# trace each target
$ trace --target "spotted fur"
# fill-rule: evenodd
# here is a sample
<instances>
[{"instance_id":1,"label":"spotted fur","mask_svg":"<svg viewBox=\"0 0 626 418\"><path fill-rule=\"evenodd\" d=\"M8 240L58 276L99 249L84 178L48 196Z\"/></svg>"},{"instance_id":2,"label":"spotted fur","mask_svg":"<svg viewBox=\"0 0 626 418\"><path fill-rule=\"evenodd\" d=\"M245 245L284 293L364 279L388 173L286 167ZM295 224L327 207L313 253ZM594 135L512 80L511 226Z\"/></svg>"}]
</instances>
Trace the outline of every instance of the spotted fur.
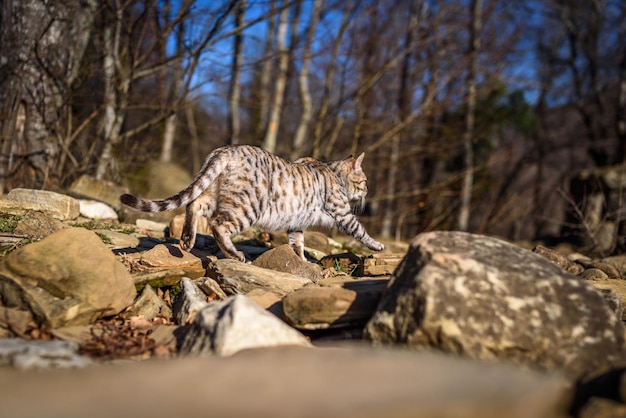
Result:
<instances>
[{"instance_id":1,"label":"spotted fur","mask_svg":"<svg viewBox=\"0 0 626 418\"><path fill-rule=\"evenodd\" d=\"M236 145L219 148L210 153L203 166L191 184L175 195L162 200L145 200L126 193L120 197L122 203L139 210L149 212L158 212L170 210L186 205L186 213L182 236L182 247L189 251L195 243L198 216L213 218L210 224L216 242L227 257L244 261L246 255L235 249L229 237L253 226L272 231L287 231L289 243L296 253L304 260L304 230L309 227L338 227L340 231L359 240L372 250L381 251L385 246L368 235L363 226L352 212L351 203L363 201L367 193L366 177L361 167L364 155L355 158L325 163L309 157L290 162L260 148L246 145Z\"/></svg>"}]
</instances>

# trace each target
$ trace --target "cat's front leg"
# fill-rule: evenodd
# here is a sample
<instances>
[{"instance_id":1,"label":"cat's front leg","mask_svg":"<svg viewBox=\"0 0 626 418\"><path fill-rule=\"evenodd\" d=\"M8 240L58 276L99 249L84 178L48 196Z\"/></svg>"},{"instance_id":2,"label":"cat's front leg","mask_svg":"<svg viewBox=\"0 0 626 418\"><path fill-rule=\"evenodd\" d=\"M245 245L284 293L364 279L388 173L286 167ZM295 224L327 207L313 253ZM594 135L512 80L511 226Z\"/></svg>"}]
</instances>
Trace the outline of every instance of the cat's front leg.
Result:
<instances>
[{"instance_id":1,"label":"cat's front leg","mask_svg":"<svg viewBox=\"0 0 626 418\"><path fill-rule=\"evenodd\" d=\"M383 244L375 240L368 234L363 226L351 212L342 216L336 217L337 226L340 230L342 232L353 237L358 240L370 249L376 251L381 251L385 248Z\"/></svg>"},{"instance_id":2,"label":"cat's front leg","mask_svg":"<svg viewBox=\"0 0 626 418\"><path fill-rule=\"evenodd\" d=\"M295 231L290 229L288 232L288 240L289 244L297 255L303 260L307 262L304 252L304 232L300 230Z\"/></svg>"}]
</instances>

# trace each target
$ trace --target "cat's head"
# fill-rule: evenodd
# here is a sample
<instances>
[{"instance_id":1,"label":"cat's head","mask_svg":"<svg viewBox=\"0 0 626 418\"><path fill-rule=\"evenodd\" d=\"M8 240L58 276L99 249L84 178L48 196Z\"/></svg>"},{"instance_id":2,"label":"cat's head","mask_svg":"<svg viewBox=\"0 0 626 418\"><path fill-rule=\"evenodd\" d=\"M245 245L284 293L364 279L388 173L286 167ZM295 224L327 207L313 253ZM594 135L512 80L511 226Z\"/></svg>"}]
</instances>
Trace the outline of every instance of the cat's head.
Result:
<instances>
[{"instance_id":1,"label":"cat's head","mask_svg":"<svg viewBox=\"0 0 626 418\"><path fill-rule=\"evenodd\" d=\"M367 178L361 166L364 157L364 153L362 153L356 158L350 157L347 159L342 161L342 172L346 185L348 197L351 202L356 202L360 203L361 207L363 206L365 197L368 191L367 186Z\"/></svg>"}]
</instances>

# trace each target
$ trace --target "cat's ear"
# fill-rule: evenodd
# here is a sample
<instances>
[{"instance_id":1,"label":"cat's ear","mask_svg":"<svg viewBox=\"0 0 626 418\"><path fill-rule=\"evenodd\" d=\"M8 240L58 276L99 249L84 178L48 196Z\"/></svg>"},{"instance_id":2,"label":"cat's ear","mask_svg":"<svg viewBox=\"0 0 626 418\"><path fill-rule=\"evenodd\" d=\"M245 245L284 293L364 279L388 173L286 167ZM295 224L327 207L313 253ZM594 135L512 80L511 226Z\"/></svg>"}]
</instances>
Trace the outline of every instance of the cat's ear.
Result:
<instances>
[{"instance_id":1,"label":"cat's ear","mask_svg":"<svg viewBox=\"0 0 626 418\"><path fill-rule=\"evenodd\" d=\"M357 171L362 169L361 168L362 162L364 158L364 152L357 157L357 158L353 160L352 164L353 170Z\"/></svg>"}]
</instances>

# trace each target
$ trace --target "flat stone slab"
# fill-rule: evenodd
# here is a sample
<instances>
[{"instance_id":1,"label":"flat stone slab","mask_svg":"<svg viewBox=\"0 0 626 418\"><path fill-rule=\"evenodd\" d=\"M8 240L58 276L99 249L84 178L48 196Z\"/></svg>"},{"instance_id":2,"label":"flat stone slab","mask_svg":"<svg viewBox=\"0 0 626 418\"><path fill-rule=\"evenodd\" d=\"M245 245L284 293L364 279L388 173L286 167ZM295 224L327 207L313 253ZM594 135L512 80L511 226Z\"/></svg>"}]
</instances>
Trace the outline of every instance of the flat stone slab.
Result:
<instances>
[{"instance_id":1,"label":"flat stone slab","mask_svg":"<svg viewBox=\"0 0 626 418\"><path fill-rule=\"evenodd\" d=\"M281 297L312 282L311 280L287 273L270 270L230 259L220 259L211 263L207 270L207 276L213 278L222 288L228 294L245 294L255 289L262 289L273 293Z\"/></svg>"},{"instance_id":2,"label":"flat stone slab","mask_svg":"<svg viewBox=\"0 0 626 418\"><path fill-rule=\"evenodd\" d=\"M0 196L0 212L18 215L22 215L29 211L40 211L49 213L53 217L60 220L72 220L77 218L80 213L80 204L77 200L69 196L45 190L40 190L16 188L11 190L7 195Z\"/></svg>"},{"instance_id":3,"label":"flat stone slab","mask_svg":"<svg viewBox=\"0 0 626 418\"><path fill-rule=\"evenodd\" d=\"M460 360L441 355L376 349L342 348L304 348L282 347L245 351L228 358L209 357L108 365L76 371L56 370L40 373L3 370L0 374L0 401L3 415L14 418L45 416L52 417L84 417L97 418L149 416L155 418L179 416L183 410L185 418L206 417L258 417L262 418L305 417L374 418L381 417L529 418L565 418L567 387L559 377L531 373L505 366Z\"/></svg>"},{"instance_id":4,"label":"flat stone slab","mask_svg":"<svg viewBox=\"0 0 626 418\"><path fill-rule=\"evenodd\" d=\"M339 286L317 287L308 287L297 290L285 296L282 302L284 318L293 327L304 330L311 330L333 328L340 328L357 325L364 325L375 312L383 293L387 287L388 280L356 280L350 279Z\"/></svg>"}]
</instances>

